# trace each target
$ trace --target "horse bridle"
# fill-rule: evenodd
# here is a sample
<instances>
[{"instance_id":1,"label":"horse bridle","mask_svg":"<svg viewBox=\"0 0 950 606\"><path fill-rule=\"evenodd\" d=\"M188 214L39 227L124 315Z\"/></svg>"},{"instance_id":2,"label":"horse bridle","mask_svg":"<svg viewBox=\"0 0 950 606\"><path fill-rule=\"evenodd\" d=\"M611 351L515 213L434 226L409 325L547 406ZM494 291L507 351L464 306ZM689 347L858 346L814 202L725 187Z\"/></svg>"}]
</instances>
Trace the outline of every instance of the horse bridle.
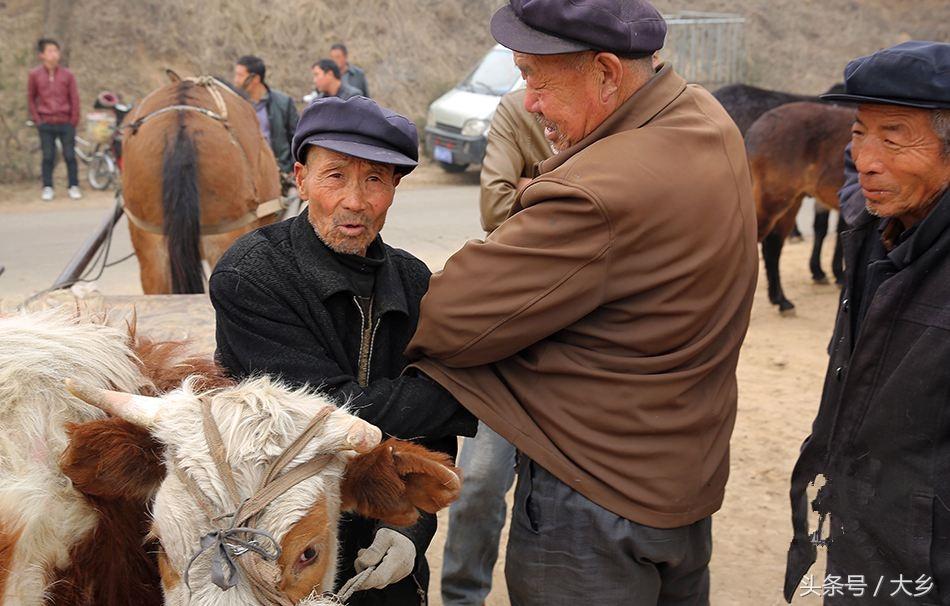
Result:
<instances>
[{"instance_id":1,"label":"horse bridle","mask_svg":"<svg viewBox=\"0 0 950 606\"><path fill-rule=\"evenodd\" d=\"M275 499L301 482L321 472L336 456L330 452L319 453L307 461L287 471L283 471L315 436L324 422L337 407L328 404L317 412L304 430L270 465L260 484L249 498L242 499L231 468L227 462L227 452L217 424L212 415L210 398L204 398L202 402L202 426L208 449L218 475L223 483L234 508L232 513L220 514L211 500L178 463L173 465L175 474L215 528L201 537L200 545L186 566L183 577L186 587L190 592L189 573L191 566L200 555L212 549L211 575L213 583L225 591L237 584L238 568L249 581L255 599L265 606L295 606L279 589L280 571L275 563L281 554L280 545L272 535L257 527L261 513ZM225 519L230 519L230 525L218 524ZM263 545L262 538L271 545Z\"/></svg>"},{"instance_id":2,"label":"horse bridle","mask_svg":"<svg viewBox=\"0 0 950 606\"><path fill-rule=\"evenodd\" d=\"M247 167L252 166L247 154L234 135L229 124L227 106L219 89L223 89L236 97L241 98L238 94L211 76L199 76L181 79L205 88L211 96L216 106L216 111L204 107L182 104L173 105L160 108L122 126L130 131L130 136L137 134L140 127L153 118L169 112L192 111L216 121L226 129L231 140L243 153ZM279 197L262 202L258 193L256 183L250 178L255 200L258 204L255 209L234 220L219 224L199 226L201 235L218 235L237 230L263 218L273 215L285 209L286 205L283 199ZM162 225L150 223L134 215L124 203L123 208L130 222L141 230L158 235L166 235ZM142 106L148 98L142 100Z\"/></svg>"}]
</instances>

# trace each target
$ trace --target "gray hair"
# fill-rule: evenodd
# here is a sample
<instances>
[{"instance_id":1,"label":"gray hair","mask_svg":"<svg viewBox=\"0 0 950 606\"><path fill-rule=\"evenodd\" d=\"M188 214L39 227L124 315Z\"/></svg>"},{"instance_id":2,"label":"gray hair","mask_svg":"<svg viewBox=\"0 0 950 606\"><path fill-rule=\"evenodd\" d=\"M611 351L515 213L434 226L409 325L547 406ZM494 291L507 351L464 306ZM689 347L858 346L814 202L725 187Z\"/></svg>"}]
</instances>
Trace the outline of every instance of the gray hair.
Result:
<instances>
[{"instance_id":1,"label":"gray hair","mask_svg":"<svg viewBox=\"0 0 950 606\"><path fill-rule=\"evenodd\" d=\"M944 157L950 157L950 110L946 109L933 110L931 117L932 128L937 136L941 141L943 145L943 153Z\"/></svg>"}]
</instances>

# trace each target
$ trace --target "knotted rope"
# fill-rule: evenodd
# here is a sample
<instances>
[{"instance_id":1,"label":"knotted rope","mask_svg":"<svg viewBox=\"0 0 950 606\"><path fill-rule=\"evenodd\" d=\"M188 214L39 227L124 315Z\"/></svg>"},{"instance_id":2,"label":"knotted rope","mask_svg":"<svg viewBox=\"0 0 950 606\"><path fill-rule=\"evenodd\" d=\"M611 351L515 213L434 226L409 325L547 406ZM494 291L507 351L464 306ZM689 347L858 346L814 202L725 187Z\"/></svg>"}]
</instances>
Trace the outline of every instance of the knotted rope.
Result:
<instances>
[{"instance_id":1,"label":"knotted rope","mask_svg":"<svg viewBox=\"0 0 950 606\"><path fill-rule=\"evenodd\" d=\"M315 436L324 420L336 409L333 405L328 405L319 410L302 433L274 461L251 497L242 500L231 469L227 462L227 453L217 425L212 415L210 398L202 401L202 422L205 439L216 470L235 508L233 513L217 515L213 503L200 489L194 479L183 471L179 465L174 466L175 473L213 525L225 518L231 518L230 526L216 528L202 537L198 548L188 563L183 578L190 592L189 573L192 565L201 554L211 551L211 581L225 592L238 583L238 568L250 584L255 598L264 606L293 606L292 602L278 590L280 575L276 562L281 552L279 544L271 534L257 527L260 514L276 498L294 486L322 471L335 455L324 452L284 473L287 466ZM360 585L353 579L344 587L349 593L340 602L347 600ZM270 550L258 540L263 539L270 543Z\"/></svg>"}]
</instances>

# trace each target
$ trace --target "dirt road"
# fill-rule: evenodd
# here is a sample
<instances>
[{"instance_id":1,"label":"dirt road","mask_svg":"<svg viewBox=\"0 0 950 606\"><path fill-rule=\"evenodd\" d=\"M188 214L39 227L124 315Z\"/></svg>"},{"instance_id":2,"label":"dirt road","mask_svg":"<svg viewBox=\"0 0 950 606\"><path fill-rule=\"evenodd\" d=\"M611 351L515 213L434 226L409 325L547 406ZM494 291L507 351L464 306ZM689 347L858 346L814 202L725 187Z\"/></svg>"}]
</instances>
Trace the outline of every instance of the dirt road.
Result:
<instances>
[{"instance_id":1,"label":"dirt road","mask_svg":"<svg viewBox=\"0 0 950 606\"><path fill-rule=\"evenodd\" d=\"M785 554L790 537L788 479L801 442L807 434L817 407L838 291L836 287L812 285L807 270L808 243L787 245L783 259L784 284L788 297L797 304L797 317L781 317L766 299L764 274L760 278L750 328L739 363L739 412L733 440L731 476L723 509L714 518L714 554L712 564L712 604L717 605L767 606L780 603ZM34 202L35 191L28 194L1 196L0 206L0 264L7 264L7 274L0 277L0 299L10 300L50 283L72 250L111 205L109 196L90 196L79 204L62 201L46 205ZM383 235L390 243L411 250L436 269L466 239L479 236L476 208L477 189L469 185L436 188L422 179L415 188L401 189ZM107 274L98 285L107 294L135 294L140 292L133 260ZM440 605L438 583L445 529L444 523L429 551L432 570L431 604ZM508 603L503 589L503 554L495 573L497 589L487 603L496 606ZM117 253L128 250L128 237L123 225L117 233ZM209 349L210 331L206 325L200 334ZM826 267L832 251L826 250ZM807 604L808 598L796 602Z\"/></svg>"}]
</instances>

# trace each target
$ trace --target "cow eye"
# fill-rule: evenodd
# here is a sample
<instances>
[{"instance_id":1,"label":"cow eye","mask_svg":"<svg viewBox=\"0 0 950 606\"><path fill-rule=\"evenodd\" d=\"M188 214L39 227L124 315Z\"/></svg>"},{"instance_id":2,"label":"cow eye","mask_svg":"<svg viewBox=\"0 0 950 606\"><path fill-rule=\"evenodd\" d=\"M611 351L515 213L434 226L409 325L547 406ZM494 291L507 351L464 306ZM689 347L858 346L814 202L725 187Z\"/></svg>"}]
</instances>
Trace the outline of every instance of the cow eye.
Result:
<instances>
[{"instance_id":1,"label":"cow eye","mask_svg":"<svg viewBox=\"0 0 950 606\"><path fill-rule=\"evenodd\" d=\"M317 558L318 554L317 550L312 546L305 549L301 554L298 560L298 564L307 565L313 562Z\"/></svg>"}]
</instances>

